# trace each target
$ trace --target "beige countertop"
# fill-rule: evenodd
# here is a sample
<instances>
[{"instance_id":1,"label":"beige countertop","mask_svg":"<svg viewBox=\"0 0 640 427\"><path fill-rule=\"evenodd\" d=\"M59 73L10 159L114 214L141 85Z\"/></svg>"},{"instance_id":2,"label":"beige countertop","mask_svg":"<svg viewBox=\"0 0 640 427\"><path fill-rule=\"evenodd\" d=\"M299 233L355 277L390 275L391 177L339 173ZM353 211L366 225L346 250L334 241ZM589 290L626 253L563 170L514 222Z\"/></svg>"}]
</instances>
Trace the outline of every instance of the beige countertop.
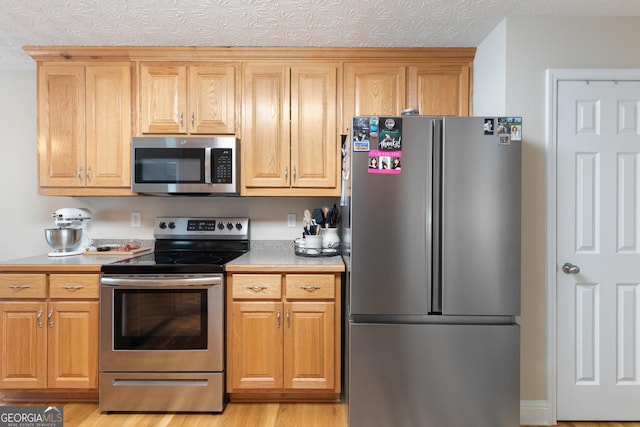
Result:
<instances>
[{"instance_id":1,"label":"beige countertop","mask_svg":"<svg viewBox=\"0 0 640 427\"><path fill-rule=\"evenodd\" d=\"M342 272L345 268L342 257L338 255L329 257L309 257L297 256L294 252L293 243L289 241L259 241L251 243L250 251L238 258L226 264L225 271L234 272L250 272L295 271ZM126 259L140 254L133 255L125 253L115 255L79 255L59 257L50 257L45 254L22 258L0 261L0 272L94 272L99 273L102 265Z\"/></svg>"},{"instance_id":2,"label":"beige countertop","mask_svg":"<svg viewBox=\"0 0 640 427\"><path fill-rule=\"evenodd\" d=\"M46 254L3 261L0 261L0 272L15 272L19 271L26 272L95 272L99 272L102 265L107 264L136 256L141 254L133 255L125 252L115 255L78 255L55 257L50 257Z\"/></svg>"},{"instance_id":3,"label":"beige countertop","mask_svg":"<svg viewBox=\"0 0 640 427\"><path fill-rule=\"evenodd\" d=\"M341 272L346 270L341 256L339 255L328 257L305 257L296 255L294 251L293 242L287 241L285 242L277 241L271 242L252 242L252 246L250 251L226 264L225 269L228 272L279 272L283 271L288 272L307 272L311 271L324 272Z\"/></svg>"}]
</instances>

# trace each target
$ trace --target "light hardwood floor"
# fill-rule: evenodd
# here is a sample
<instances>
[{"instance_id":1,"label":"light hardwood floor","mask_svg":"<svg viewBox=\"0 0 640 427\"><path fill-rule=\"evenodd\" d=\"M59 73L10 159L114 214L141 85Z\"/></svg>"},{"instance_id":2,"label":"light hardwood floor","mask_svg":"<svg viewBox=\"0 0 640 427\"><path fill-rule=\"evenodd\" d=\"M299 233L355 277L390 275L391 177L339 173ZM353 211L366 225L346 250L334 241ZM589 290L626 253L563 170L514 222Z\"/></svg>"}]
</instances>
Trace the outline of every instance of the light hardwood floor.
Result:
<instances>
[{"instance_id":1,"label":"light hardwood floor","mask_svg":"<svg viewBox=\"0 0 640 427\"><path fill-rule=\"evenodd\" d=\"M97 403L33 403L38 405L64 406L64 427L190 427L329 427L347 427L347 409L344 403L259 403L230 403L222 414L195 413L183 414L143 414L121 413L108 414L100 413ZM556 427L640 427L640 422L560 422ZM26 403L17 403L1 401L0 405L23 405Z\"/></svg>"}]
</instances>

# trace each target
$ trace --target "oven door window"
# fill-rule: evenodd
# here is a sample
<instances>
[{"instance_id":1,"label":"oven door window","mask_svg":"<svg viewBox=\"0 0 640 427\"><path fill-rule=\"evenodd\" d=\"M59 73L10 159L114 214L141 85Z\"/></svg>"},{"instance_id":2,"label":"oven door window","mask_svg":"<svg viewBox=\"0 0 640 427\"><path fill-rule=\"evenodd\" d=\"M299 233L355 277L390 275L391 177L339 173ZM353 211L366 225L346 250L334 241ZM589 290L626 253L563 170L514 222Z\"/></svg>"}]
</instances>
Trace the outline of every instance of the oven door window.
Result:
<instances>
[{"instance_id":1,"label":"oven door window","mask_svg":"<svg viewBox=\"0 0 640 427\"><path fill-rule=\"evenodd\" d=\"M135 148L135 183L205 183L205 150L201 148Z\"/></svg>"},{"instance_id":2,"label":"oven door window","mask_svg":"<svg viewBox=\"0 0 640 427\"><path fill-rule=\"evenodd\" d=\"M169 290L147 289L122 289L114 290L114 350L190 350L207 349L207 289L187 289L183 290L174 288Z\"/></svg>"}]
</instances>

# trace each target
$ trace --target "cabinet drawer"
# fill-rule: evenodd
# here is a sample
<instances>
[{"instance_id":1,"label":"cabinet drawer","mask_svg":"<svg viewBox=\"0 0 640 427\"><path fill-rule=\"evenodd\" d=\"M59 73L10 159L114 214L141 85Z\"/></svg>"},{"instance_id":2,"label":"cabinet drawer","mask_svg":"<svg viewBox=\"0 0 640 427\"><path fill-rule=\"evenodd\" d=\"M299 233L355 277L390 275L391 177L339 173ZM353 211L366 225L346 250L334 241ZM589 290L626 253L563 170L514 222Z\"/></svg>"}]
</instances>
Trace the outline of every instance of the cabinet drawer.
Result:
<instances>
[{"instance_id":1,"label":"cabinet drawer","mask_svg":"<svg viewBox=\"0 0 640 427\"><path fill-rule=\"evenodd\" d=\"M233 299L280 299L282 294L281 289L282 278L280 274L271 274L267 275L261 274L234 274L232 277L233 284L232 295Z\"/></svg>"},{"instance_id":2,"label":"cabinet drawer","mask_svg":"<svg viewBox=\"0 0 640 427\"><path fill-rule=\"evenodd\" d=\"M328 274L286 274L286 297L290 299L333 299L335 296L335 280L334 275Z\"/></svg>"},{"instance_id":3,"label":"cabinet drawer","mask_svg":"<svg viewBox=\"0 0 640 427\"><path fill-rule=\"evenodd\" d=\"M50 274L50 289L49 294L51 298L78 299L99 299L99 275L95 274Z\"/></svg>"},{"instance_id":4,"label":"cabinet drawer","mask_svg":"<svg viewBox=\"0 0 640 427\"><path fill-rule=\"evenodd\" d=\"M0 274L0 298L46 298L46 274Z\"/></svg>"}]
</instances>

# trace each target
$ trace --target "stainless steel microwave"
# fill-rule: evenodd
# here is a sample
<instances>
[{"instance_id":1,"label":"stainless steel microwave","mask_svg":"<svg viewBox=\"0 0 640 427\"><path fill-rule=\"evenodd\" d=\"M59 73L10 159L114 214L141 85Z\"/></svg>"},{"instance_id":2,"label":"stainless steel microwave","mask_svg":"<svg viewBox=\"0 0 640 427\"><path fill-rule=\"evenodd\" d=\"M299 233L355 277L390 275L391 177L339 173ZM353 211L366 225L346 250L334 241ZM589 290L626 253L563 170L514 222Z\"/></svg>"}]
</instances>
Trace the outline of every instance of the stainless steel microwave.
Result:
<instances>
[{"instance_id":1,"label":"stainless steel microwave","mask_svg":"<svg viewBox=\"0 0 640 427\"><path fill-rule=\"evenodd\" d=\"M213 136L209 137L132 137L132 192L157 195L239 195L240 184L239 140L234 136Z\"/></svg>"}]
</instances>

